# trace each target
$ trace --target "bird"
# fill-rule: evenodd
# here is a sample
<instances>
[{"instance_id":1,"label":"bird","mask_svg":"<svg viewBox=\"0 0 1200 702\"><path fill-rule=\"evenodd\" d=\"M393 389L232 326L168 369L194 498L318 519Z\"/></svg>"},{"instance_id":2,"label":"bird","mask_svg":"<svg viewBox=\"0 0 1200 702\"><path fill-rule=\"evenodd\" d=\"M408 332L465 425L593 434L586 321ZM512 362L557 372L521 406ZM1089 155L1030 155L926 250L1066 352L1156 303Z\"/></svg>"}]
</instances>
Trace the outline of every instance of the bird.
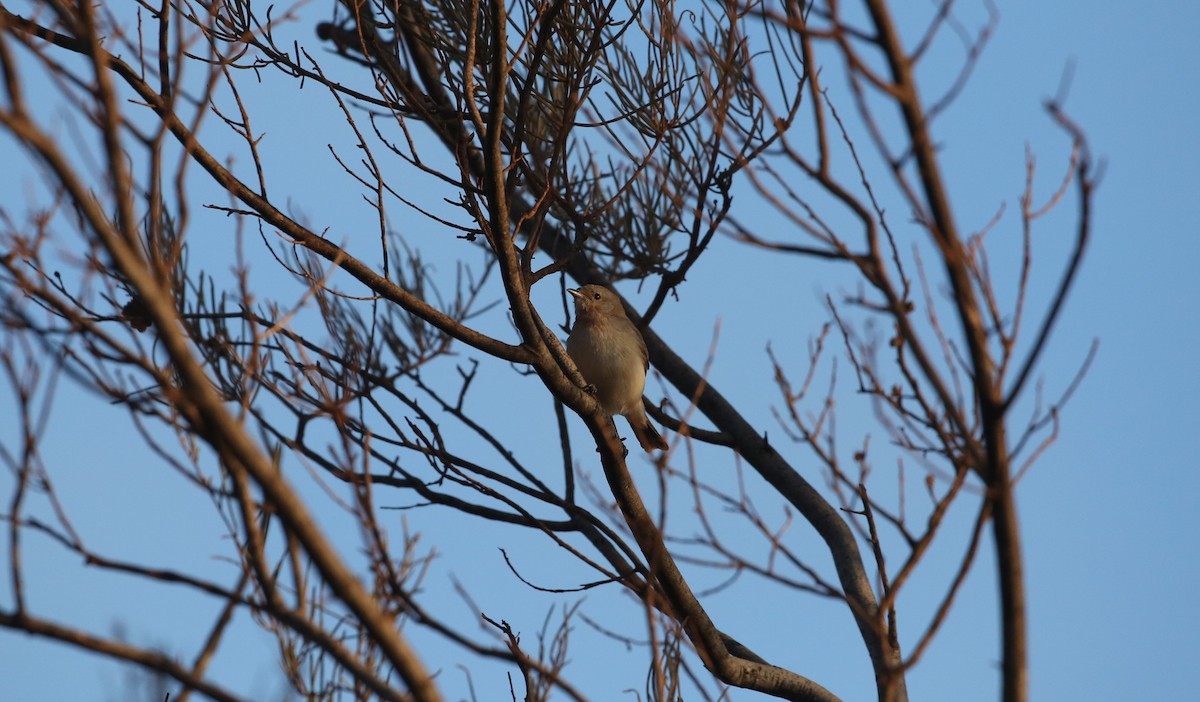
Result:
<instances>
[{"instance_id":1,"label":"bird","mask_svg":"<svg viewBox=\"0 0 1200 702\"><path fill-rule=\"evenodd\" d=\"M649 363L646 344L639 330L628 318L617 294L611 289L599 285L589 284L568 291L574 299L575 321L567 340L567 352L586 381L594 390L594 396L603 411L610 416L621 415L627 419L641 447L648 453L655 449L666 450L669 445L651 424L643 406L642 398Z\"/></svg>"}]
</instances>

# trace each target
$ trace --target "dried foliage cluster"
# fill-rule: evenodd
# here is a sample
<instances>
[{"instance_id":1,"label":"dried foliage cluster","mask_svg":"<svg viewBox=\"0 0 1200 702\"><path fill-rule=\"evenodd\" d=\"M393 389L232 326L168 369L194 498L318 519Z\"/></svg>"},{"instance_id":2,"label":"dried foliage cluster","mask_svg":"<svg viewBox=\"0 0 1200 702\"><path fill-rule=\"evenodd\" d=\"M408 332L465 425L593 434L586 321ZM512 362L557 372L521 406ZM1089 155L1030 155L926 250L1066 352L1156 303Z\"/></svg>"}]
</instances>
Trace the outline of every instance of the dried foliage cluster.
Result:
<instances>
[{"instance_id":1,"label":"dried foliage cluster","mask_svg":"<svg viewBox=\"0 0 1200 702\"><path fill-rule=\"evenodd\" d=\"M629 592L628 619L645 623L648 674L627 675L648 699L723 698L739 687L790 700L836 700L815 670L805 676L731 638L686 575L714 568L774 582L783 608L802 608L811 594L842 602L855 623L881 700L907 700L906 677L936 635L985 539L995 554L1002 627L1003 699L1026 699L1027 652L1016 478L1057 435L1059 408L1074 386L1015 421L1087 243L1095 171L1082 134L1054 103L1047 106L1072 146L1062 185L1047 202L1035 201L1033 157L1019 214L996 225L1019 230L1017 283L1007 292L992 280L986 230L968 234L955 219L933 133L934 122L963 88L996 22L968 32L949 0L933 5L921 33L903 37L887 3L623 0L345 0L286 7L240 0L140 0L136 3L0 2L0 125L45 178L43 201L0 200L0 311L5 329L0 351L17 427L3 446L10 599L0 604L0 625L139 664L175 679L174 698L244 699L207 673L232 619L248 615L274 635L289 684L305 699L440 700L447 693L410 635L432 633L470 656L503 660L515 672L511 689L480 696L589 699L566 655L571 616L533 647L506 621L484 618L492 635L454 625L420 589L429 554L380 502L452 511L465 530L499 522L543 541L546 559L571 560L595 573L587 585ZM720 235L767 255L853 269L858 293L829 302L830 324L815 332L809 358L770 357L780 394L775 415L792 443L777 446L650 325ZM152 455L213 504L230 538L228 578L98 553L72 523L40 444L61 376L99 392L140 430ZM653 365L673 394L651 412L676 438L654 477L631 476L620 436L598 410L530 291L575 283L638 281L648 302L638 311ZM86 557L88 564L223 601L202 648L185 661L52 619L27 602L24 545L37 538ZM308 177L356 181L377 231L344 240L291 212L287 178L264 153L256 121L265 84L275 96L317 90L342 114L341 137L309 133L297 114L297 149L349 138L351 148L330 150L341 170ZM875 468L873 480L924 483L928 500L875 497L867 438L848 457L839 450L831 399L813 381L832 355L842 358L901 460L900 475ZM523 449L498 413L469 400L481 377L533 374L556 403L559 468ZM965 552L937 607L897 630L897 601L959 503L975 511ZM1064 201L1077 205L1075 247L1048 300L1029 299L1035 223ZM396 223L416 215L419 227L439 232L459 264L453 276L433 272ZM941 96L921 96L916 70L945 44L960 47L961 73ZM666 520L642 495L675 487L696 518ZM335 541L313 510L342 509L360 528L357 542ZM199 208L224 214L235 236L196 232ZM338 487L324 503L298 488L307 470ZM577 470L594 471L597 456L607 487L577 491ZM596 447L570 444L571 414L584 422ZM247 264L250 248L273 256L274 273ZM789 226L767 233L755 223L764 210ZM70 139L41 106L68 111ZM818 538L826 553L797 548L799 533ZM747 480L769 486L768 500L737 488ZM798 524L772 522L781 505ZM705 478L747 470L738 482ZM749 528L757 543L725 536ZM844 105L825 87L836 77ZM889 330L882 342L862 321Z\"/></svg>"}]
</instances>

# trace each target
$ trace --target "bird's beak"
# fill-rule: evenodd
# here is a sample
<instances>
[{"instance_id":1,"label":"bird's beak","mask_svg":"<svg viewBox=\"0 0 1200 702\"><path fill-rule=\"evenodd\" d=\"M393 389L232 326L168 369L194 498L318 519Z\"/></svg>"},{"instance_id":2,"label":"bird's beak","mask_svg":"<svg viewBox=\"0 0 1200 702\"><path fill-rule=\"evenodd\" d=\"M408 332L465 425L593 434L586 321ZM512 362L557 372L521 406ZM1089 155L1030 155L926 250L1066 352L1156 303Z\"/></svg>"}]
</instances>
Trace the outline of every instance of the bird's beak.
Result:
<instances>
[{"instance_id":1,"label":"bird's beak","mask_svg":"<svg viewBox=\"0 0 1200 702\"><path fill-rule=\"evenodd\" d=\"M567 292L575 298L578 299L583 299L583 294L577 289L568 289Z\"/></svg>"}]
</instances>

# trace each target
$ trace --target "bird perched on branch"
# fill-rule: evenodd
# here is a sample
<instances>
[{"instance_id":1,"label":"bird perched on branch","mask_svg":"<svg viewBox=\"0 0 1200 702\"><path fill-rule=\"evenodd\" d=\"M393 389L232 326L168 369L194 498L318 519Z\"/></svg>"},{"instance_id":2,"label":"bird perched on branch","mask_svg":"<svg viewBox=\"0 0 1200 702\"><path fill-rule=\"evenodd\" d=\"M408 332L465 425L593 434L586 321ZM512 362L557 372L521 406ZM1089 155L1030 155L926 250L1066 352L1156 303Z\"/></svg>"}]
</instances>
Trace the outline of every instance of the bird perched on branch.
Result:
<instances>
[{"instance_id":1,"label":"bird perched on branch","mask_svg":"<svg viewBox=\"0 0 1200 702\"><path fill-rule=\"evenodd\" d=\"M643 406L642 398L648 366L648 352L640 330L628 319L616 292L596 284L568 290L574 298L576 317L566 345L568 353L584 378L595 390L595 398L605 414L625 416L641 446L648 453L654 449L667 450L668 444L650 423Z\"/></svg>"}]
</instances>

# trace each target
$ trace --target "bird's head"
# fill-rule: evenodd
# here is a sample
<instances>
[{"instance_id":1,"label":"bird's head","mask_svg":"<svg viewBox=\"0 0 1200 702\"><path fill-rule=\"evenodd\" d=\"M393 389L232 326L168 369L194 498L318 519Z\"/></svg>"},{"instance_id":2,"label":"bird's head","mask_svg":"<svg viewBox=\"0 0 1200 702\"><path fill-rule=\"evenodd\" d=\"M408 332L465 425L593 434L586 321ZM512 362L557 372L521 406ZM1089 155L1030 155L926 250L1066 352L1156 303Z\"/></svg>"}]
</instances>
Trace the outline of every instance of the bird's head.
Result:
<instances>
[{"instance_id":1,"label":"bird's head","mask_svg":"<svg viewBox=\"0 0 1200 702\"><path fill-rule=\"evenodd\" d=\"M599 285L589 284L576 289L567 290L574 298L576 314L577 318L600 319L607 316L614 316L625 317L624 309L618 296L613 290Z\"/></svg>"}]
</instances>

